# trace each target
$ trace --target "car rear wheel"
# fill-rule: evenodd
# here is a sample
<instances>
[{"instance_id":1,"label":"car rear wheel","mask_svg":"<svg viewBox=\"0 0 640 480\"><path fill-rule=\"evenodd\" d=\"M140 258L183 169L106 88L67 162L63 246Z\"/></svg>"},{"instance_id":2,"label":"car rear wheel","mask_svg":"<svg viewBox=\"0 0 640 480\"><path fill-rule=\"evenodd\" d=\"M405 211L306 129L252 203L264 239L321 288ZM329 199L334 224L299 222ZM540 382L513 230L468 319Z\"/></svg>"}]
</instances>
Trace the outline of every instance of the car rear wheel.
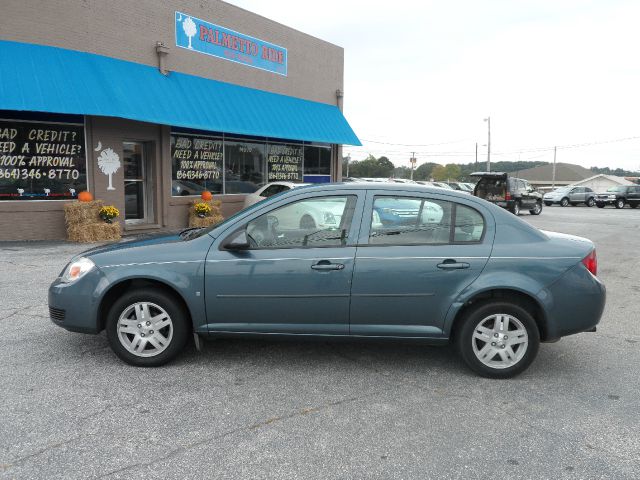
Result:
<instances>
[{"instance_id":1,"label":"car rear wheel","mask_svg":"<svg viewBox=\"0 0 640 480\"><path fill-rule=\"evenodd\" d=\"M154 367L162 365L171 360L182 351L188 339L190 330L186 315L182 306L175 300L164 292L150 289L141 289L127 292L114 303L108 314L106 326L107 338L112 349L117 356L127 363L136 366Z\"/></svg>"},{"instance_id":2,"label":"car rear wheel","mask_svg":"<svg viewBox=\"0 0 640 480\"><path fill-rule=\"evenodd\" d=\"M605 204L603 203L598 203L595 205L599 208L604 208L605 206Z\"/></svg>"},{"instance_id":3,"label":"car rear wheel","mask_svg":"<svg viewBox=\"0 0 640 480\"><path fill-rule=\"evenodd\" d=\"M515 201L513 204L513 205L510 210L514 215L518 216L520 212L520 205L519 201Z\"/></svg>"},{"instance_id":4,"label":"car rear wheel","mask_svg":"<svg viewBox=\"0 0 640 480\"><path fill-rule=\"evenodd\" d=\"M540 341L539 332L534 319L522 306L506 301L490 301L479 305L465 313L456 333L456 342L459 353L468 366L477 373L483 376L491 378L509 378L519 374L529 367L537 355Z\"/></svg>"},{"instance_id":5,"label":"car rear wheel","mask_svg":"<svg viewBox=\"0 0 640 480\"><path fill-rule=\"evenodd\" d=\"M542 211L542 203L537 201L533 209L529 210L530 214L535 215L539 215Z\"/></svg>"},{"instance_id":6,"label":"car rear wheel","mask_svg":"<svg viewBox=\"0 0 640 480\"><path fill-rule=\"evenodd\" d=\"M561 199L560 204L563 207L567 207L569 204L569 199L565 197L566 198Z\"/></svg>"},{"instance_id":7,"label":"car rear wheel","mask_svg":"<svg viewBox=\"0 0 640 480\"><path fill-rule=\"evenodd\" d=\"M639 206L638 205L637 203L632 203L631 205L630 203L630 208L635 209Z\"/></svg>"},{"instance_id":8,"label":"car rear wheel","mask_svg":"<svg viewBox=\"0 0 640 480\"><path fill-rule=\"evenodd\" d=\"M545 205L548 207L552 206L552 202L545 202Z\"/></svg>"},{"instance_id":9,"label":"car rear wheel","mask_svg":"<svg viewBox=\"0 0 640 480\"><path fill-rule=\"evenodd\" d=\"M623 199L617 199L615 203L615 208L620 209L624 208L625 203Z\"/></svg>"},{"instance_id":10,"label":"car rear wheel","mask_svg":"<svg viewBox=\"0 0 640 480\"><path fill-rule=\"evenodd\" d=\"M589 207L593 207L595 204L595 199L592 197L590 197L587 202L587 206Z\"/></svg>"}]
</instances>

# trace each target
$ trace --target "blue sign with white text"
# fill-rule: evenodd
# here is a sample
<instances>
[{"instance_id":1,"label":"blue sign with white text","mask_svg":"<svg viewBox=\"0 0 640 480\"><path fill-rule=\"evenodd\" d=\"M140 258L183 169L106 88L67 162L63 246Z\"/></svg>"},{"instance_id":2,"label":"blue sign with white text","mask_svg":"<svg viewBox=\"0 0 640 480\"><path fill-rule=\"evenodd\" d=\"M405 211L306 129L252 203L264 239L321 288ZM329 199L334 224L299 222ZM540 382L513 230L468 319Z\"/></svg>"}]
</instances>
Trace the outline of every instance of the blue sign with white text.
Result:
<instances>
[{"instance_id":1,"label":"blue sign with white text","mask_svg":"<svg viewBox=\"0 0 640 480\"><path fill-rule=\"evenodd\" d=\"M225 59L285 76L287 76L287 49L234 31L176 11L175 16L175 26L176 46Z\"/></svg>"}]
</instances>

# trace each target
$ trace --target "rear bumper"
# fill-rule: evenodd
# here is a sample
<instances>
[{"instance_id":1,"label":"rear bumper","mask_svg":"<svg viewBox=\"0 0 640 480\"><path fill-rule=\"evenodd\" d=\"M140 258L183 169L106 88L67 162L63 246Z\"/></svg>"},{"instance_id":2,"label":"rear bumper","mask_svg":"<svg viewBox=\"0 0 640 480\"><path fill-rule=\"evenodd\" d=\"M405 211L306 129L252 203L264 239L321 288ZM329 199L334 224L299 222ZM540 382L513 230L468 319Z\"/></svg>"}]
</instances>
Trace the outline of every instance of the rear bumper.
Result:
<instances>
[{"instance_id":1,"label":"rear bumper","mask_svg":"<svg viewBox=\"0 0 640 480\"><path fill-rule=\"evenodd\" d=\"M594 331L602 316L606 301L606 289L603 283L591 274L582 264L578 264L566 273L555 283L539 292L537 296L543 304L547 315L546 328L546 341L553 341L565 336L588 331Z\"/></svg>"}]
</instances>

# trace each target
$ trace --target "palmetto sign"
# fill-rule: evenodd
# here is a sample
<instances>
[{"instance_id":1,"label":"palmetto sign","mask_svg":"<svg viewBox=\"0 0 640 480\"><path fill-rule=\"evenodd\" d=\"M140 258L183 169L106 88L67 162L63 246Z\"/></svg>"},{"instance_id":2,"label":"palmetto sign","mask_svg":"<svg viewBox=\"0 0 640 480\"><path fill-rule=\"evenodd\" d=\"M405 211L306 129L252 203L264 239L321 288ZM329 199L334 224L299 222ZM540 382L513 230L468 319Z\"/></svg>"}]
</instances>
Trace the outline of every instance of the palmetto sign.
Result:
<instances>
[{"instance_id":1,"label":"palmetto sign","mask_svg":"<svg viewBox=\"0 0 640 480\"><path fill-rule=\"evenodd\" d=\"M103 173L109 177L107 190L115 190L112 184L112 176L121 166L119 155L111 148L106 148L101 150L98 159L98 166ZM97 151L101 149L101 142L99 142L98 146L95 150Z\"/></svg>"},{"instance_id":2,"label":"palmetto sign","mask_svg":"<svg viewBox=\"0 0 640 480\"><path fill-rule=\"evenodd\" d=\"M190 50L217 57L286 76L287 72L287 49L276 45L226 28L180 12L175 12L175 24L176 46Z\"/></svg>"}]
</instances>

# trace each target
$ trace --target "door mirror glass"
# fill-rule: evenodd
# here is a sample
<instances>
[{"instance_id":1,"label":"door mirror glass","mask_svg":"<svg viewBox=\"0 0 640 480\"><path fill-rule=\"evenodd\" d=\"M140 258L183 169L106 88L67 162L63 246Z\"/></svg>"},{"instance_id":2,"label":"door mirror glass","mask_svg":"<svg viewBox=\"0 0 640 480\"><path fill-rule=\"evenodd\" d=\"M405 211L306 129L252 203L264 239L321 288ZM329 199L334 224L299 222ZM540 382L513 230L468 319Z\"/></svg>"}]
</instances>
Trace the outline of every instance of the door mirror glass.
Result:
<instances>
[{"instance_id":1,"label":"door mirror glass","mask_svg":"<svg viewBox=\"0 0 640 480\"><path fill-rule=\"evenodd\" d=\"M227 250L246 250L250 248L249 241L245 229L235 233L225 242L223 247Z\"/></svg>"}]
</instances>

